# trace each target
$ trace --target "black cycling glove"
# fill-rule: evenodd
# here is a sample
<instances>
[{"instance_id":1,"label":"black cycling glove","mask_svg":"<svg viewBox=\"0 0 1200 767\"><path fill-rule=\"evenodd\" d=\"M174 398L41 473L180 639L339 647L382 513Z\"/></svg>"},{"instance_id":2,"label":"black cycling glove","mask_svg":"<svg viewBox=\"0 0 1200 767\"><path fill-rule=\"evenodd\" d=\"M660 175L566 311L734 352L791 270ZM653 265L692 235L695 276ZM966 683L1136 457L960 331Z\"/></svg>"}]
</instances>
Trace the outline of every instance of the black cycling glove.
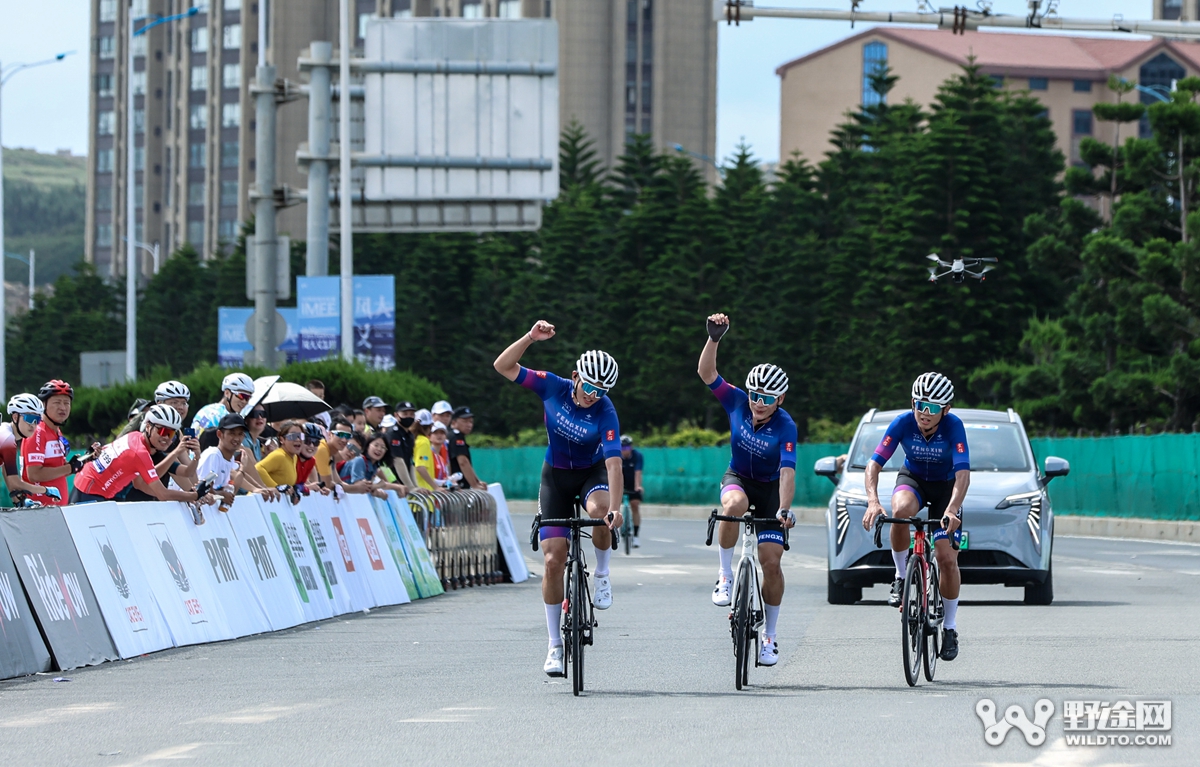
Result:
<instances>
[{"instance_id":1,"label":"black cycling glove","mask_svg":"<svg viewBox=\"0 0 1200 767\"><path fill-rule=\"evenodd\" d=\"M730 323L720 324L709 320L706 322L707 332L714 343L719 343L722 338L728 331L730 327Z\"/></svg>"},{"instance_id":2,"label":"black cycling glove","mask_svg":"<svg viewBox=\"0 0 1200 767\"><path fill-rule=\"evenodd\" d=\"M69 464L71 468L72 474L76 474L80 472L86 462L84 454L76 454L69 459Z\"/></svg>"}]
</instances>

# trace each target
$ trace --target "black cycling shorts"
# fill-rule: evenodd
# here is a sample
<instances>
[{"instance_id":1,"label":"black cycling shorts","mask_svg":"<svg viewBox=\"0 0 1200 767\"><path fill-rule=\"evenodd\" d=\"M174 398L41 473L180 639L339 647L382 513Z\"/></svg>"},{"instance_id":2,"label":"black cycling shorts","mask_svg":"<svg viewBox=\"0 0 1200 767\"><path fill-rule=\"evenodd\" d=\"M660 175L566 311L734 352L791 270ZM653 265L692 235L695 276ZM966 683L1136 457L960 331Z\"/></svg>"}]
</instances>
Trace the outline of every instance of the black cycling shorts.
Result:
<instances>
[{"instance_id":1,"label":"black cycling shorts","mask_svg":"<svg viewBox=\"0 0 1200 767\"><path fill-rule=\"evenodd\" d=\"M588 497L596 490L609 490L607 469L603 460L590 467L582 469L561 469L543 463L538 501L538 510L544 524L549 521L571 519L575 517L574 503L576 498L586 507ZM569 528L542 526L539 538L567 537Z\"/></svg>"},{"instance_id":2,"label":"black cycling shorts","mask_svg":"<svg viewBox=\"0 0 1200 767\"><path fill-rule=\"evenodd\" d=\"M939 521L945 513L952 496L955 480L934 481L921 479L905 468L900 469L893 494L903 489L911 490L917 497L919 508L929 507L928 518L932 521ZM935 541L948 538L946 531L939 527L934 527L930 540ZM962 525L955 531L954 540L956 544L961 543ZM958 519L962 519L961 507L958 512Z\"/></svg>"},{"instance_id":3,"label":"black cycling shorts","mask_svg":"<svg viewBox=\"0 0 1200 767\"><path fill-rule=\"evenodd\" d=\"M643 501L643 492L639 490L625 489L624 494L629 500ZM626 485L627 489L631 485Z\"/></svg>"},{"instance_id":4,"label":"black cycling shorts","mask_svg":"<svg viewBox=\"0 0 1200 767\"><path fill-rule=\"evenodd\" d=\"M722 494L729 486L740 487L747 496L753 516L757 519L771 520L769 523L756 526L759 542L777 543L782 546L784 542L782 528L776 517L779 510L779 479L764 482L743 477L730 469L726 472L721 481Z\"/></svg>"}]
</instances>

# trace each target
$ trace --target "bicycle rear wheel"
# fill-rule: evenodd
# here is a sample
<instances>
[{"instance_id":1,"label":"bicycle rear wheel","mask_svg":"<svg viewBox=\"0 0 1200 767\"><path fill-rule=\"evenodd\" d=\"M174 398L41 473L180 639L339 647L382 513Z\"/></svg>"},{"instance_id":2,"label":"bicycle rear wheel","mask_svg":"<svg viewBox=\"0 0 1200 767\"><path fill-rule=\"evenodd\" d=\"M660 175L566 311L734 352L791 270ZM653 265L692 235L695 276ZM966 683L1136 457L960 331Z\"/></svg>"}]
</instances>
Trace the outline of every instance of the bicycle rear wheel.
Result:
<instances>
[{"instance_id":1,"label":"bicycle rear wheel","mask_svg":"<svg viewBox=\"0 0 1200 767\"><path fill-rule=\"evenodd\" d=\"M925 642L922 655L924 676L927 681L933 682L940 651L940 632L943 616L942 598L940 594L939 578L940 574L936 560L930 563L928 584L926 588L927 600L927 614L925 622Z\"/></svg>"},{"instance_id":2,"label":"bicycle rear wheel","mask_svg":"<svg viewBox=\"0 0 1200 767\"><path fill-rule=\"evenodd\" d=\"M576 561L572 569L572 591L569 597L571 601L570 610L572 623L574 628L571 639L572 649L572 687L574 696L578 696L584 690L584 640L588 601L586 590L586 584L582 562Z\"/></svg>"},{"instance_id":3,"label":"bicycle rear wheel","mask_svg":"<svg viewBox=\"0 0 1200 767\"><path fill-rule=\"evenodd\" d=\"M910 555L907 567L902 597L901 610L902 640L905 677L909 686L916 686L920 678L922 653L924 646L924 618L922 606L925 586L923 577L924 572L922 560L914 555Z\"/></svg>"},{"instance_id":4,"label":"bicycle rear wheel","mask_svg":"<svg viewBox=\"0 0 1200 767\"><path fill-rule=\"evenodd\" d=\"M753 574L748 561L743 560L737 574L731 621L735 653L735 688L741 691L748 683L748 671L751 641L751 617L750 582Z\"/></svg>"}]
</instances>

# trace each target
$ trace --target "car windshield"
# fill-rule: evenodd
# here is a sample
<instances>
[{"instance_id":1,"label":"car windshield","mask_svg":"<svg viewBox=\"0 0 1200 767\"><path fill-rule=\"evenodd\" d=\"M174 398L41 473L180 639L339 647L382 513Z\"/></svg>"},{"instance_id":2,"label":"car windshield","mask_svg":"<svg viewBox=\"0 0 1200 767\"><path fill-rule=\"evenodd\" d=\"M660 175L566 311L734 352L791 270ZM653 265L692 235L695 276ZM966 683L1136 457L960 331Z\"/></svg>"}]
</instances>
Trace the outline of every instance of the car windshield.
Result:
<instances>
[{"instance_id":1,"label":"car windshield","mask_svg":"<svg viewBox=\"0 0 1200 767\"><path fill-rule=\"evenodd\" d=\"M1029 471L1029 467L1021 433L1016 424L1008 423L975 423L965 422L965 427L969 449L972 471L1015 472ZM852 448L849 469L853 471L863 471L878 445L888 425L884 423L867 423L862 426ZM883 471L897 471L903 466L904 452L902 445L896 451L884 467Z\"/></svg>"}]
</instances>

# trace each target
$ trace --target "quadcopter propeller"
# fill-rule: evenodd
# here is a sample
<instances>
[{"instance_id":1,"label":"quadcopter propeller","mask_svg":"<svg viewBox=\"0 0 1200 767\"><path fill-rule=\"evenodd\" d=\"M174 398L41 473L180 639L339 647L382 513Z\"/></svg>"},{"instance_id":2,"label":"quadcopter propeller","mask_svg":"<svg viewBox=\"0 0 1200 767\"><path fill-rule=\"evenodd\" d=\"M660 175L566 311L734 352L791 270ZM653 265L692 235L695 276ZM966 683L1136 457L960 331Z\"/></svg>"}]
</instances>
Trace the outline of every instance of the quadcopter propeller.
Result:
<instances>
[{"instance_id":1,"label":"quadcopter propeller","mask_svg":"<svg viewBox=\"0 0 1200 767\"><path fill-rule=\"evenodd\" d=\"M939 255L931 253L925 257L930 261L940 262L940 258Z\"/></svg>"},{"instance_id":2,"label":"quadcopter propeller","mask_svg":"<svg viewBox=\"0 0 1200 767\"><path fill-rule=\"evenodd\" d=\"M980 262L998 263L998 258L994 257L986 257L984 258L973 259Z\"/></svg>"}]
</instances>

